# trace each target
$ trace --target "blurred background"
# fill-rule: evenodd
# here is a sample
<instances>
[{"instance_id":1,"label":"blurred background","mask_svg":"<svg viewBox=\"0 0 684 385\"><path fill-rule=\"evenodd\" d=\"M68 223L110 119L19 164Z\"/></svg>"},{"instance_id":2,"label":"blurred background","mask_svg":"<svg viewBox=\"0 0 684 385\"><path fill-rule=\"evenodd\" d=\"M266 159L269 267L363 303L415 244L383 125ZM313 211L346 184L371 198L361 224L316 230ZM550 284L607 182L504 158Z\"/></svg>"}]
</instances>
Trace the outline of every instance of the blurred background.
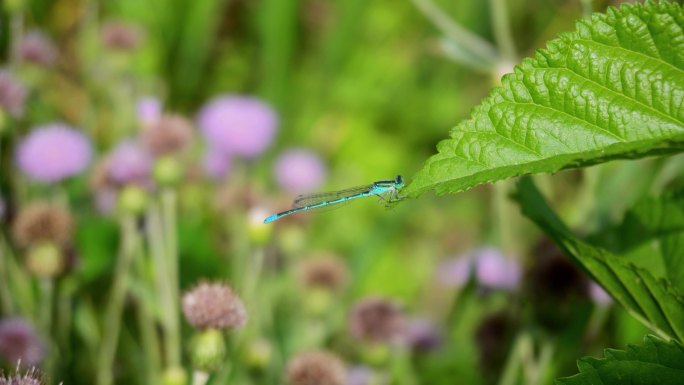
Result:
<instances>
[{"instance_id":1,"label":"blurred background","mask_svg":"<svg viewBox=\"0 0 684 385\"><path fill-rule=\"evenodd\" d=\"M450 1L438 0L258 0L3 0L0 22L0 222L0 363L7 373L20 366L39 366L49 384L252 384L329 385L550 384L554 378L576 373L575 359L638 341L648 332L622 310L520 215L508 198L511 182L483 186L458 195L405 200L389 210L371 198L330 212L296 214L264 226L263 218L288 208L296 194L346 188L415 173L450 131L522 57L529 56L560 32L574 30L574 21L619 2L567 0ZM569 171L537 179L556 209L584 236L619 220L626 207L643 195L659 190L678 175L680 159L615 162L585 171Z\"/></svg>"}]
</instances>

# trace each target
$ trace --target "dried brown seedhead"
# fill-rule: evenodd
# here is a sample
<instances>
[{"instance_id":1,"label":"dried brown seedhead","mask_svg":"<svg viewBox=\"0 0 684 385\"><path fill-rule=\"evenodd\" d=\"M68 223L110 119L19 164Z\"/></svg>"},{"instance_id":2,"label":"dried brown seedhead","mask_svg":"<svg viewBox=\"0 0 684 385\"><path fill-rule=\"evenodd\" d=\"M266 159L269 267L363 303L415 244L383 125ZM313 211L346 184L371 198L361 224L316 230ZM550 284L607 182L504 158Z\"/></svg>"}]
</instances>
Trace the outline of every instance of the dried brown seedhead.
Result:
<instances>
[{"instance_id":1,"label":"dried brown seedhead","mask_svg":"<svg viewBox=\"0 0 684 385\"><path fill-rule=\"evenodd\" d=\"M202 282L184 294L182 300L182 306L183 312L189 324L196 328L201 329L213 328L218 329L235 329L243 326L247 320L247 314L245 306L237 295L227 284L218 282Z\"/></svg>"},{"instance_id":2,"label":"dried brown seedhead","mask_svg":"<svg viewBox=\"0 0 684 385\"><path fill-rule=\"evenodd\" d=\"M146 126L143 130L141 139L145 147L155 156L171 155L179 152L186 148L191 142L193 134L193 130L191 122L185 118L179 115L166 114L152 123Z\"/></svg>"},{"instance_id":3,"label":"dried brown seedhead","mask_svg":"<svg viewBox=\"0 0 684 385\"><path fill-rule=\"evenodd\" d=\"M299 354L289 361L285 375L285 382L289 385L346 385L346 369L344 363L335 355L329 352L323 351L312 351Z\"/></svg>"},{"instance_id":4,"label":"dried brown seedhead","mask_svg":"<svg viewBox=\"0 0 684 385\"><path fill-rule=\"evenodd\" d=\"M73 234L74 222L72 215L67 209L51 203L45 202L34 202L25 207L19 212L17 217L14 222L12 230L16 242L24 247L35 244L39 242L52 242L58 245L65 245L70 242Z\"/></svg>"},{"instance_id":5,"label":"dried brown seedhead","mask_svg":"<svg viewBox=\"0 0 684 385\"><path fill-rule=\"evenodd\" d=\"M349 330L351 335L360 340L378 343L391 343L401 336L406 326L406 321L404 313L397 304L385 298L379 297L368 297L358 302L354 307L349 317Z\"/></svg>"}]
</instances>

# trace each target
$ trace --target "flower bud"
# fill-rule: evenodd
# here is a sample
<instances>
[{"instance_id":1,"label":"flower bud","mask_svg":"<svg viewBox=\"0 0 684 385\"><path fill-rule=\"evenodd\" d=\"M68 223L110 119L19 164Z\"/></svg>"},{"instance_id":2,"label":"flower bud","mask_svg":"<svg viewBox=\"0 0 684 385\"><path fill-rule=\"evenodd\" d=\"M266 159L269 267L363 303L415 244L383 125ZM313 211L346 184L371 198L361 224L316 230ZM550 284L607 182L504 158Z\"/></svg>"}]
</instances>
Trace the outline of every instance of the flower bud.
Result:
<instances>
[{"instance_id":1,"label":"flower bud","mask_svg":"<svg viewBox=\"0 0 684 385\"><path fill-rule=\"evenodd\" d=\"M181 367L171 367L164 370L162 377L162 381L163 385L186 385L188 381L188 377L186 371Z\"/></svg>"},{"instance_id":2,"label":"flower bud","mask_svg":"<svg viewBox=\"0 0 684 385\"><path fill-rule=\"evenodd\" d=\"M191 344L191 352L190 354L193 366L196 369L208 372L214 371L220 367L226 357L226 348L224 338L222 334L219 330L210 328L203 331L195 336Z\"/></svg>"},{"instance_id":3,"label":"flower bud","mask_svg":"<svg viewBox=\"0 0 684 385\"><path fill-rule=\"evenodd\" d=\"M36 276L44 278L53 278L61 272L64 264L61 250L52 242L42 242L31 246L28 250L26 257L26 266L29 271Z\"/></svg>"},{"instance_id":4,"label":"flower bud","mask_svg":"<svg viewBox=\"0 0 684 385\"><path fill-rule=\"evenodd\" d=\"M326 314L333 304L333 297L331 291L321 288L315 288L315 287L308 290L304 293L304 308L306 313L312 316L316 316L317 317Z\"/></svg>"},{"instance_id":5,"label":"flower bud","mask_svg":"<svg viewBox=\"0 0 684 385\"><path fill-rule=\"evenodd\" d=\"M390 359L391 354L389 345L385 344L375 343L370 344L363 344L360 353L362 360L368 365L377 367L386 365Z\"/></svg>"},{"instance_id":6,"label":"flower bud","mask_svg":"<svg viewBox=\"0 0 684 385\"><path fill-rule=\"evenodd\" d=\"M273 349L271 344L267 340L259 339L258 340L251 342L247 347L244 353L244 359L246 364L250 367L256 369L263 369L269 366L273 355Z\"/></svg>"},{"instance_id":7,"label":"flower bud","mask_svg":"<svg viewBox=\"0 0 684 385\"><path fill-rule=\"evenodd\" d=\"M172 186L178 184L183 175L183 168L179 160L170 156L165 156L158 158L154 165L153 174L155 179L160 185L167 186Z\"/></svg>"},{"instance_id":8,"label":"flower bud","mask_svg":"<svg viewBox=\"0 0 684 385\"><path fill-rule=\"evenodd\" d=\"M129 185L124 187L119 194L119 199L118 206L123 212L136 215L143 213L147 205L148 201L147 192L143 188L133 185Z\"/></svg>"},{"instance_id":9,"label":"flower bud","mask_svg":"<svg viewBox=\"0 0 684 385\"><path fill-rule=\"evenodd\" d=\"M269 212L260 207L256 207L249 210L248 215L248 234L251 241L257 245L262 245L268 242L272 233L273 226L263 223L264 219L269 215Z\"/></svg>"},{"instance_id":10,"label":"flower bud","mask_svg":"<svg viewBox=\"0 0 684 385\"><path fill-rule=\"evenodd\" d=\"M300 226L283 226L281 230L278 233L277 239L279 248L285 253L292 255L299 253L305 246L307 241L305 232Z\"/></svg>"}]
</instances>

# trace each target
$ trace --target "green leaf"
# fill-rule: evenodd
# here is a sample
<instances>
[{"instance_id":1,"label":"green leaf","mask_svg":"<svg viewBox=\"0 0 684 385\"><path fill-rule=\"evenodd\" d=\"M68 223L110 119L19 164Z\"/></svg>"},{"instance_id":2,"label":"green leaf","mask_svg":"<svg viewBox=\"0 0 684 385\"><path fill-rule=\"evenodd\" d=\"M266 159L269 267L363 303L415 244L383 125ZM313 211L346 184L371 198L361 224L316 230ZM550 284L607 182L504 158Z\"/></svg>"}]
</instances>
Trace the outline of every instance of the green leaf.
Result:
<instances>
[{"instance_id":1,"label":"green leaf","mask_svg":"<svg viewBox=\"0 0 684 385\"><path fill-rule=\"evenodd\" d=\"M630 260L635 264L648 270L657 278L667 278L679 291L684 292L684 191L679 191L667 193L660 197L648 197L641 200L628 210L622 222L618 225L600 232L590 238L592 242L606 248L610 251Z\"/></svg>"},{"instance_id":2,"label":"green leaf","mask_svg":"<svg viewBox=\"0 0 684 385\"><path fill-rule=\"evenodd\" d=\"M594 242L599 242L603 246L616 253L622 254L647 242L670 235L675 235L684 231L684 191L667 193L660 197L647 197L640 200L626 212L622 222L618 225L601 231L589 238Z\"/></svg>"},{"instance_id":3,"label":"green leaf","mask_svg":"<svg viewBox=\"0 0 684 385\"><path fill-rule=\"evenodd\" d=\"M472 112L472 119L461 123L452 130L451 138L438 143L438 153L430 158L405 191L408 196L416 196L432 188L438 193L459 192L480 184L525 174L557 171L561 169L586 166L620 158L633 158L679 152L684 148L684 16L680 5L663 1L659 3L625 4L619 9L609 8L606 14L593 14L591 21L578 21L576 30L548 43L547 49L538 51L534 57L526 59L510 74L503 78L501 87L496 89Z\"/></svg>"},{"instance_id":4,"label":"green leaf","mask_svg":"<svg viewBox=\"0 0 684 385\"><path fill-rule=\"evenodd\" d=\"M645 336L644 341L644 346L629 345L626 351L606 349L604 354L606 358L600 359L585 357L578 361L579 374L569 377L556 380L556 384L563 385L602 385L621 384L644 385L668 385L682 384L684 380L684 346L672 340L669 344L653 336Z\"/></svg>"},{"instance_id":5,"label":"green leaf","mask_svg":"<svg viewBox=\"0 0 684 385\"><path fill-rule=\"evenodd\" d=\"M658 280L648 270L636 266L604 249L590 245L580 240L569 231L548 205L536 187L529 178L524 178L519 181L516 196L521 205L523 214L534 222L561 248L593 277L598 282L632 315L652 330L661 336L684 341L684 300L671 282L665 279Z\"/></svg>"}]
</instances>

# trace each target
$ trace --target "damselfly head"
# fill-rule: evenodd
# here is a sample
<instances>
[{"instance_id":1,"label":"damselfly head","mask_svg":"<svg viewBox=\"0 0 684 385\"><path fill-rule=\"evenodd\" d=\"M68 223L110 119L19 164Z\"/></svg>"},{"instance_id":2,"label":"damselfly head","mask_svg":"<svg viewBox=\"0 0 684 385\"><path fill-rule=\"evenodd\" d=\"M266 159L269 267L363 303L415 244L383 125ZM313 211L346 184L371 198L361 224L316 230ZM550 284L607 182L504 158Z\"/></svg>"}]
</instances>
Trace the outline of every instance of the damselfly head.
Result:
<instances>
[{"instance_id":1,"label":"damselfly head","mask_svg":"<svg viewBox=\"0 0 684 385\"><path fill-rule=\"evenodd\" d=\"M397 175L395 179L395 188L399 188L397 189L403 188L405 184L403 179L401 175Z\"/></svg>"}]
</instances>

